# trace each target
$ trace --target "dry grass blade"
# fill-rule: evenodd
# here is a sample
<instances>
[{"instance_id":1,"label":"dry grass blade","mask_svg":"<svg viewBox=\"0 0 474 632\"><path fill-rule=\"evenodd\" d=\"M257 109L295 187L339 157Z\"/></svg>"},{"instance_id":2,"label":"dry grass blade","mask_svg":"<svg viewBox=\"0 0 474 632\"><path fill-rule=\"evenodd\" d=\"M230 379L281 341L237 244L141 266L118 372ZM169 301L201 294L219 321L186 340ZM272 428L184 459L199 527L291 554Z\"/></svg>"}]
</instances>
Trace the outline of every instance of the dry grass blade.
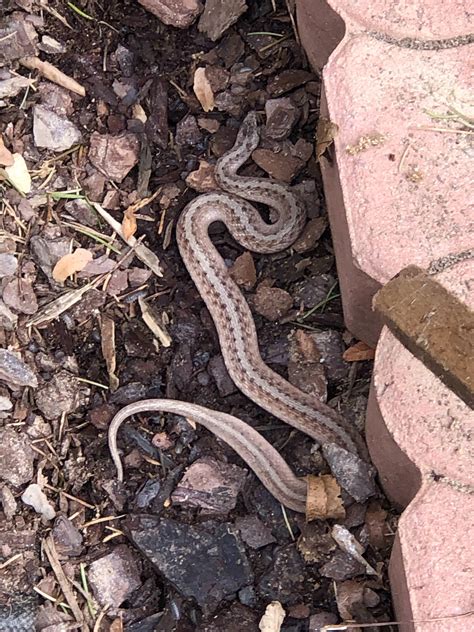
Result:
<instances>
[{"instance_id":1,"label":"dry grass blade","mask_svg":"<svg viewBox=\"0 0 474 632\"><path fill-rule=\"evenodd\" d=\"M52 536L50 535L43 540L43 547L50 564L67 602L68 603L77 622L83 623L84 618L73 591L70 586L69 581L64 572L60 563Z\"/></svg>"},{"instance_id":2,"label":"dry grass blade","mask_svg":"<svg viewBox=\"0 0 474 632\"><path fill-rule=\"evenodd\" d=\"M163 277L163 274L158 257L148 248L133 237L126 239L123 234L121 225L104 209L97 203L92 202L91 204L97 212L130 247L134 249L136 256L146 265L159 277Z\"/></svg>"},{"instance_id":3,"label":"dry grass blade","mask_svg":"<svg viewBox=\"0 0 474 632\"><path fill-rule=\"evenodd\" d=\"M172 340L169 334L166 330L163 324L158 323L156 316L143 298L139 297L138 299L142 314L143 319L146 325L147 325L154 335L164 347L170 347Z\"/></svg>"},{"instance_id":4,"label":"dry grass blade","mask_svg":"<svg viewBox=\"0 0 474 632\"><path fill-rule=\"evenodd\" d=\"M33 70L37 70L44 76L51 81L81 96L85 96L86 92L84 87L76 81L58 69L47 61L43 61L36 57L32 56L28 56L20 59L20 63L24 66Z\"/></svg>"},{"instance_id":5,"label":"dry grass blade","mask_svg":"<svg viewBox=\"0 0 474 632\"><path fill-rule=\"evenodd\" d=\"M106 362L109 379L110 388L112 392L118 388L119 384L119 380L115 374L116 364L115 332L115 322L110 317L103 316L100 321L101 339L101 343L102 353Z\"/></svg>"},{"instance_id":6,"label":"dry grass blade","mask_svg":"<svg viewBox=\"0 0 474 632\"><path fill-rule=\"evenodd\" d=\"M63 313L72 307L80 301L86 292L100 284L106 275L102 275L93 281L82 287L63 294L40 310L25 325L29 327L36 326L48 322L57 318Z\"/></svg>"}]
</instances>

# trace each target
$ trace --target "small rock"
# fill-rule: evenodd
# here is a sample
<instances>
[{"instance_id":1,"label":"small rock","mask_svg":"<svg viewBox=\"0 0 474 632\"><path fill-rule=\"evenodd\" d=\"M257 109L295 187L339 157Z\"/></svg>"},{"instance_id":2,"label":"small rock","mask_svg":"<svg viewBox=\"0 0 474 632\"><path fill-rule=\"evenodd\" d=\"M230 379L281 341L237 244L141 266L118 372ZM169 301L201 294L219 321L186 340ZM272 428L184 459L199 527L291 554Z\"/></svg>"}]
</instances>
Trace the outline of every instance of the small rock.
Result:
<instances>
[{"instance_id":1,"label":"small rock","mask_svg":"<svg viewBox=\"0 0 474 632\"><path fill-rule=\"evenodd\" d=\"M34 415L33 420L26 430L27 435L33 440L50 436L52 434L52 430L51 425L47 422L39 415Z\"/></svg>"},{"instance_id":2,"label":"small rock","mask_svg":"<svg viewBox=\"0 0 474 632\"><path fill-rule=\"evenodd\" d=\"M107 286L106 291L109 296L116 296L121 293L128 289L128 271L118 269L113 272L110 278L110 280Z\"/></svg>"},{"instance_id":3,"label":"small rock","mask_svg":"<svg viewBox=\"0 0 474 632\"><path fill-rule=\"evenodd\" d=\"M377 501L372 501L367 509L365 517L366 527L370 544L375 549L384 549L389 546L390 539L388 526L387 523L387 511L383 509Z\"/></svg>"},{"instance_id":4,"label":"small rock","mask_svg":"<svg viewBox=\"0 0 474 632\"><path fill-rule=\"evenodd\" d=\"M53 507L49 502L41 487L38 484L34 483L28 486L21 496L22 501L26 504L33 507L36 513L40 514L44 520L49 521L55 518L56 513Z\"/></svg>"},{"instance_id":5,"label":"small rock","mask_svg":"<svg viewBox=\"0 0 474 632\"><path fill-rule=\"evenodd\" d=\"M254 286L257 280L257 275L253 258L250 252L247 251L238 256L229 270L231 276L237 284L247 290L251 290Z\"/></svg>"},{"instance_id":6,"label":"small rock","mask_svg":"<svg viewBox=\"0 0 474 632\"><path fill-rule=\"evenodd\" d=\"M215 100L215 105L218 110L222 112L226 112L235 118L239 118L241 116L243 105L243 99L239 96L230 92L226 91L220 93L216 95Z\"/></svg>"},{"instance_id":7,"label":"small rock","mask_svg":"<svg viewBox=\"0 0 474 632\"><path fill-rule=\"evenodd\" d=\"M190 173L186 178L186 184L191 188L201 193L217 190L219 188L216 182L214 172L215 174L215 167L204 160L200 160L198 169Z\"/></svg>"},{"instance_id":8,"label":"small rock","mask_svg":"<svg viewBox=\"0 0 474 632\"><path fill-rule=\"evenodd\" d=\"M258 587L260 594L264 599L280 601L283 605L294 602L299 599L299 595L303 593L304 587L304 564L294 545L292 544L280 548L275 554L272 568L263 575L258 583Z\"/></svg>"},{"instance_id":9,"label":"small rock","mask_svg":"<svg viewBox=\"0 0 474 632\"><path fill-rule=\"evenodd\" d=\"M87 226L96 227L98 223L98 218L96 213L85 200L79 199L74 200L69 200L64 203L64 211L69 214L78 222Z\"/></svg>"},{"instance_id":10,"label":"small rock","mask_svg":"<svg viewBox=\"0 0 474 632\"><path fill-rule=\"evenodd\" d=\"M291 308L293 304L293 299L289 293L282 289L278 288L270 287L263 285L259 285L253 299L253 304L257 312L266 318L271 321L275 321L283 317Z\"/></svg>"},{"instance_id":11,"label":"small rock","mask_svg":"<svg viewBox=\"0 0 474 632\"><path fill-rule=\"evenodd\" d=\"M220 126L220 122L215 119L210 118L201 116L197 118L197 120L199 126L207 131L212 134L215 134Z\"/></svg>"},{"instance_id":12,"label":"small rock","mask_svg":"<svg viewBox=\"0 0 474 632\"><path fill-rule=\"evenodd\" d=\"M17 512L17 503L13 494L7 485L2 485L0 488L0 503L2 507L3 512L7 520L11 520Z\"/></svg>"},{"instance_id":13,"label":"small rock","mask_svg":"<svg viewBox=\"0 0 474 632\"><path fill-rule=\"evenodd\" d=\"M53 281L52 270L57 262L65 255L69 253L71 240L65 237L54 238L44 237L41 235L33 235L30 240L30 245L31 253L35 261L50 281Z\"/></svg>"},{"instance_id":14,"label":"small rock","mask_svg":"<svg viewBox=\"0 0 474 632\"><path fill-rule=\"evenodd\" d=\"M311 616L309 620L309 627L308 632L322 632L324 627L332 624L336 624L338 620L338 616L333 613L329 612L321 612Z\"/></svg>"},{"instance_id":15,"label":"small rock","mask_svg":"<svg viewBox=\"0 0 474 632\"><path fill-rule=\"evenodd\" d=\"M252 158L256 164L260 167L272 177L283 182L290 183L303 167L304 163L302 160L292 155L288 149L283 149L277 153L269 149L261 149L255 150L252 154Z\"/></svg>"},{"instance_id":16,"label":"small rock","mask_svg":"<svg viewBox=\"0 0 474 632\"><path fill-rule=\"evenodd\" d=\"M146 9L155 15L165 24L180 28L186 28L191 25L202 10L202 6L199 0L139 0L139 3Z\"/></svg>"},{"instance_id":17,"label":"small rock","mask_svg":"<svg viewBox=\"0 0 474 632\"><path fill-rule=\"evenodd\" d=\"M342 381L347 377L349 370L349 364L343 360L342 354L344 349L341 335L338 331L332 330L310 332L311 337L315 342L325 368L325 373L329 381L337 383Z\"/></svg>"},{"instance_id":18,"label":"small rock","mask_svg":"<svg viewBox=\"0 0 474 632\"><path fill-rule=\"evenodd\" d=\"M311 73L304 70L296 69L289 69L282 72L269 82L267 89L270 94L274 97L279 96L300 86L315 78L314 74Z\"/></svg>"},{"instance_id":19,"label":"small rock","mask_svg":"<svg viewBox=\"0 0 474 632\"><path fill-rule=\"evenodd\" d=\"M83 187L85 192L90 200L96 202L101 202L103 194L105 185L105 179L103 175L97 172L96 172L87 178L81 181Z\"/></svg>"},{"instance_id":20,"label":"small rock","mask_svg":"<svg viewBox=\"0 0 474 632\"><path fill-rule=\"evenodd\" d=\"M53 527L52 534L56 549L60 559L66 559L69 557L76 557L82 554L83 546L83 538L80 532L66 516L58 516Z\"/></svg>"},{"instance_id":21,"label":"small rock","mask_svg":"<svg viewBox=\"0 0 474 632\"><path fill-rule=\"evenodd\" d=\"M142 585L138 560L133 552L125 545L118 545L111 553L96 560L90 564L87 577L95 597L101 606L109 606L113 611L119 608L124 601L136 590Z\"/></svg>"},{"instance_id":22,"label":"small rock","mask_svg":"<svg viewBox=\"0 0 474 632\"><path fill-rule=\"evenodd\" d=\"M18 264L16 257L12 254L6 253L0 253L0 278L8 276L13 276L17 270Z\"/></svg>"},{"instance_id":23,"label":"small rock","mask_svg":"<svg viewBox=\"0 0 474 632\"><path fill-rule=\"evenodd\" d=\"M53 420L59 418L63 413L67 414L76 410L83 402L80 383L75 376L65 370L61 370L53 376L50 381L40 386L35 394L36 405L48 420Z\"/></svg>"},{"instance_id":24,"label":"small rock","mask_svg":"<svg viewBox=\"0 0 474 632\"><path fill-rule=\"evenodd\" d=\"M330 557L328 556L336 550L336 544L326 525L321 522L315 521L305 524L302 528L302 532L297 544L298 548L306 563L320 562Z\"/></svg>"},{"instance_id":25,"label":"small rock","mask_svg":"<svg viewBox=\"0 0 474 632\"><path fill-rule=\"evenodd\" d=\"M38 305L31 281L26 279L21 279L14 278L5 285L3 292L3 300L6 305L19 312L30 315L36 313L38 310Z\"/></svg>"},{"instance_id":26,"label":"small rock","mask_svg":"<svg viewBox=\"0 0 474 632\"><path fill-rule=\"evenodd\" d=\"M73 100L69 91L48 81L41 81L38 87L38 91L41 97L41 105L48 110L51 110L58 115L63 117L70 116L74 111Z\"/></svg>"},{"instance_id":27,"label":"small rock","mask_svg":"<svg viewBox=\"0 0 474 632\"><path fill-rule=\"evenodd\" d=\"M327 219L324 217L317 217L309 221L304 228L302 233L294 243L292 247L297 251L295 252L303 253L313 249L316 245L325 231L328 225Z\"/></svg>"},{"instance_id":28,"label":"small rock","mask_svg":"<svg viewBox=\"0 0 474 632\"><path fill-rule=\"evenodd\" d=\"M134 267L128 270L128 282L131 288L137 288L141 286L146 283L152 274L151 270L147 268L142 268Z\"/></svg>"},{"instance_id":29,"label":"small rock","mask_svg":"<svg viewBox=\"0 0 474 632\"><path fill-rule=\"evenodd\" d=\"M24 89L34 85L35 81L26 77L18 76L5 79L0 79L0 99L10 98L18 95Z\"/></svg>"},{"instance_id":30,"label":"small rock","mask_svg":"<svg viewBox=\"0 0 474 632\"><path fill-rule=\"evenodd\" d=\"M12 411L13 406L12 402L9 397L2 395L0 395L0 412Z\"/></svg>"},{"instance_id":31,"label":"small rock","mask_svg":"<svg viewBox=\"0 0 474 632\"><path fill-rule=\"evenodd\" d=\"M258 632L262 629L258 625L257 613L253 609L249 608L238 602L233 602L230 607L214 616L210 622L203 624L199 626L199 632Z\"/></svg>"},{"instance_id":32,"label":"small rock","mask_svg":"<svg viewBox=\"0 0 474 632\"><path fill-rule=\"evenodd\" d=\"M137 508L141 510L148 509L153 502L157 497L161 489L161 482L158 478L154 480L147 480L137 495L135 499L135 503Z\"/></svg>"},{"instance_id":33,"label":"small rock","mask_svg":"<svg viewBox=\"0 0 474 632\"><path fill-rule=\"evenodd\" d=\"M2 300L0 300L0 327L1 327L8 331L12 331L16 327L18 316L12 312Z\"/></svg>"},{"instance_id":34,"label":"small rock","mask_svg":"<svg viewBox=\"0 0 474 632\"><path fill-rule=\"evenodd\" d=\"M37 377L29 367L14 353L5 349L0 349L0 379L6 382L11 388L15 388L19 386L29 386L35 388L37 387Z\"/></svg>"},{"instance_id":35,"label":"small rock","mask_svg":"<svg viewBox=\"0 0 474 632\"><path fill-rule=\"evenodd\" d=\"M302 281L295 284L292 291L295 301L299 304L303 304L304 309L311 309L326 299L331 289L334 285L336 281L335 277L331 274L321 274L318 276L313 276L306 278Z\"/></svg>"},{"instance_id":36,"label":"small rock","mask_svg":"<svg viewBox=\"0 0 474 632\"><path fill-rule=\"evenodd\" d=\"M35 105L33 111L33 133L36 146L41 148L45 148L60 152L68 149L81 140L81 134L77 127L66 118L57 114L51 110L40 105Z\"/></svg>"},{"instance_id":37,"label":"small rock","mask_svg":"<svg viewBox=\"0 0 474 632\"><path fill-rule=\"evenodd\" d=\"M306 604L301 603L294 606L289 609L288 614L289 617L302 620L308 618L310 614L310 607Z\"/></svg>"},{"instance_id":38,"label":"small rock","mask_svg":"<svg viewBox=\"0 0 474 632\"><path fill-rule=\"evenodd\" d=\"M177 123L176 130L175 140L178 145L185 145L194 146L202 141L202 134L197 124L196 118L192 115L188 114Z\"/></svg>"},{"instance_id":39,"label":"small rock","mask_svg":"<svg viewBox=\"0 0 474 632\"><path fill-rule=\"evenodd\" d=\"M16 10L7 17L3 17L0 27L0 67L5 65L8 62L25 56L36 55L36 45L38 37L37 33L27 14Z\"/></svg>"},{"instance_id":40,"label":"small rock","mask_svg":"<svg viewBox=\"0 0 474 632\"><path fill-rule=\"evenodd\" d=\"M249 515L247 516L236 518L235 525L237 529L238 529L243 540L247 545L254 549L258 549L269 544L276 542L270 529L260 521L258 517L254 515Z\"/></svg>"},{"instance_id":41,"label":"small rock","mask_svg":"<svg viewBox=\"0 0 474 632\"><path fill-rule=\"evenodd\" d=\"M359 457L334 444L325 444L323 447L323 454L330 467L332 472L340 486L352 496L358 503L363 503L371 496L376 494L375 478L376 472L375 468L359 458Z\"/></svg>"},{"instance_id":42,"label":"small rock","mask_svg":"<svg viewBox=\"0 0 474 632\"><path fill-rule=\"evenodd\" d=\"M206 523L196 526L185 525L168 518L142 515L129 518L125 523L131 539L134 543L166 579L174 585L183 597L194 597L199 605L209 610L215 609L223 599L253 582L252 571L243 546L232 530L232 526L228 524Z\"/></svg>"},{"instance_id":43,"label":"small rock","mask_svg":"<svg viewBox=\"0 0 474 632\"><path fill-rule=\"evenodd\" d=\"M111 259L107 253L103 255L91 260L82 270L77 273L78 278L88 278L100 275L106 273L111 272L116 266L116 262Z\"/></svg>"},{"instance_id":44,"label":"small rock","mask_svg":"<svg viewBox=\"0 0 474 632\"><path fill-rule=\"evenodd\" d=\"M136 135L128 132L115 136L108 134L100 134L94 131L90 139L89 159L96 168L108 178L119 184L137 163L139 156L139 142Z\"/></svg>"},{"instance_id":45,"label":"small rock","mask_svg":"<svg viewBox=\"0 0 474 632\"><path fill-rule=\"evenodd\" d=\"M239 601L243 604L250 607L254 607L257 603L258 599L254 586L247 586L243 588L238 592Z\"/></svg>"},{"instance_id":46,"label":"small rock","mask_svg":"<svg viewBox=\"0 0 474 632\"><path fill-rule=\"evenodd\" d=\"M152 439L152 445L162 450L168 450L172 448L175 444L175 443L169 436L166 432L159 432L154 435Z\"/></svg>"},{"instance_id":47,"label":"small rock","mask_svg":"<svg viewBox=\"0 0 474 632\"><path fill-rule=\"evenodd\" d=\"M247 10L247 6L245 0L207 0L205 7L198 24L199 31L205 33L212 41L216 42L228 28L235 23L242 14Z\"/></svg>"},{"instance_id":48,"label":"small rock","mask_svg":"<svg viewBox=\"0 0 474 632\"><path fill-rule=\"evenodd\" d=\"M40 44L38 46L39 49L46 53L51 54L60 54L66 52L67 48L64 44L47 35L44 35L41 40Z\"/></svg>"},{"instance_id":49,"label":"small rock","mask_svg":"<svg viewBox=\"0 0 474 632\"><path fill-rule=\"evenodd\" d=\"M364 566L350 555L342 551L336 551L331 559L319 569L321 575L335 580L336 581L341 581L352 578L357 575L365 574L366 570Z\"/></svg>"},{"instance_id":50,"label":"small rock","mask_svg":"<svg viewBox=\"0 0 474 632\"><path fill-rule=\"evenodd\" d=\"M245 52L245 46L244 42L239 34L235 32L230 32L218 45L214 50L223 61L226 68L233 66Z\"/></svg>"},{"instance_id":51,"label":"small rock","mask_svg":"<svg viewBox=\"0 0 474 632\"><path fill-rule=\"evenodd\" d=\"M220 395L226 397L234 393L238 390L234 383L230 377L221 355L218 355L211 358L208 365L208 371L215 381Z\"/></svg>"},{"instance_id":52,"label":"small rock","mask_svg":"<svg viewBox=\"0 0 474 632\"><path fill-rule=\"evenodd\" d=\"M247 471L235 465L226 464L209 457L203 457L193 463L186 471L182 479L171 496L173 502L184 506L199 507L208 511L222 513L227 513L235 508L238 494L242 489L246 479Z\"/></svg>"},{"instance_id":53,"label":"small rock","mask_svg":"<svg viewBox=\"0 0 474 632\"><path fill-rule=\"evenodd\" d=\"M310 334L298 328L290 341L288 371L289 381L301 390L318 398L324 402L327 400L327 380L323 364L321 362L321 356L316 344Z\"/></svg>"},{"instance_id":54,"label":"small rock","mask_svg":"<svg viewBox=\"0 0 474 632\"><path fill-rule=\"evenodd\" d=\"M215 94L222 91L226 89L229 83L230 73L225 69L220 66L215 65L211 65L206 67L205 71L205 75L209 82L213 93ZM200 124L198 119L199 126Z\"/></svg>"},{"instance_id":55,"label":"small rock","mask_svg":"<svg viewBox=\"0 0 474 632\"><path fill-rule=\"evenodd\" d=\"M310 142L303 139L298 139L293 148L293 155L301 159L305 164L312 157L314 149L314 145Z\"/></svg>"},{"instance_id":56,"label":"small rock","mask_svg":"<svg viewBox=\"0 0 474 632\"><path fill-rule=\"evenodd\" d=\"M237 130L234 128L232 128L222 125L213 136L211 140L211 150L214 155L219 158L233 147L237 134Z\"/></svg>"},{"instance_id":57,"label":"small rock","mask_svg":"<svg viewBox=\"0 0 474 632\"><path fill-rule=\"evenodd\" d=\"M265 109L267 120L265 130L267 136L275 140L282 140L288 137L298 117L298 111L289 98L284 97L279 99L270 99L265 104Z\"/></svg>"}]
</instances>

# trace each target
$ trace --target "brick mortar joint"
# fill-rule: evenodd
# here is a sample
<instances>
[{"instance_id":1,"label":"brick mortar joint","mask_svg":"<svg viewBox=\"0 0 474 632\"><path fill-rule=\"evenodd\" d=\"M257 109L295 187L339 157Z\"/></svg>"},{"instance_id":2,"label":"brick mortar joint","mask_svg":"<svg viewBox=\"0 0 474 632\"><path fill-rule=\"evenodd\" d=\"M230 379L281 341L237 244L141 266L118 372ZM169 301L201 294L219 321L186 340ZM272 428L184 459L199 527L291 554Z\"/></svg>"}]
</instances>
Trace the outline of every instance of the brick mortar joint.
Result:
<instances>
[{"instance_id":1,"label":"brick mortar joint","mask_svg":"<svg viewBox=\"0 0 474 632\"><path fill-rule=\"evenodd\" d=\"M398 39L389 35L375 31L369 31L368 35L383 42L403 48L418 50L438 50L456 48L474 43L474 35L473 33L446 39L426 40L416 39L407 37L407 38Z\"/></svg>"},{"instance_id":2,"label":"brick mortar joint","mask_svg":"<svg viewBox=\"0 0 474 632\"><path fill-rule=\"evenodd\" d=\"M474 495L474 486L469 485L460 481L446 477L442 474L438 474L433 471L429 476L429 480L431 480L434 482L444 484L462 493L470 495Z\"/></svg>"}]
</instances>

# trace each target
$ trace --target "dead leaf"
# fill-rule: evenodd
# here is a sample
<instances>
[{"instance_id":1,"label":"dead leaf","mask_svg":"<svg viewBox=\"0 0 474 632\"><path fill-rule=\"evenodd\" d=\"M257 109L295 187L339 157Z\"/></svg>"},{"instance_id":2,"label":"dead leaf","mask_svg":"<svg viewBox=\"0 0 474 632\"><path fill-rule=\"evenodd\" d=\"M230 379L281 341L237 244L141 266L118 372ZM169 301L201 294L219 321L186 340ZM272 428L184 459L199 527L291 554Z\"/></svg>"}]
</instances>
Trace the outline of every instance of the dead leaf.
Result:
<instances>
[{"instance_id":1,"label":"dead leaf","mask_svg":"<svg viewBox=\"0 0 474 632\"><path fill-rule=\"evenodd\" d=\"M262 632L280 632L282 624L286 614L280 602L274 601L267 606L264 614L259 623L259 630Z\"/></svg>"},{"instance_id":2,"label":"dead leaf","mask_svg":"<svg viewBox=\"0 0 474 632\"><path fill-rule=\"evenodd\" d=\"M0 135L0 165L2 165L8 167L12 166L14 164L14 160L13 155L5 146L2 138Z\"/></svg>"},{"instance_id":3,"label":"dead leaf","mask_svg":"<svg viewBox=\"0 0 474 632\"><path fill-rule=\"evenodd\" d=\"M213 110L215 105L214 100L214 95L209 81L206 75L205 68L200 67L196 69L194 76L193 90L203 109L206 112Z\"/></svg>"},{"instance_id":4,"label":"dead leaf","mask_svg":"<svg viewBox=\"0 0 474 632\"><path fill-rule=\"evenodd\" d=\"M365 342L359 341L354 345L350 347L344 352L342 357L345 361L350 362L369 360L373 360L375 356L375 349L369 347Z\"/></svg>"},{"instance_id":5,"label":"dead leaf","mask_svg":"<svg viewBox=\"0 0 474 632\"><path fill-rule=\"evenodd\" d=\"M115 322L110 318L105 316L102 317L100 322L101 338L101 345L102 353L106 363L109 379L110 388L113 393L118 388L119 380L115 374L116 364L115 330Z\"/></svg>"},{"instance_id":6,"label":"dead leaf","mask_svg":"<svg viewBox=\"0 0 474 632\"><path fill-rule=\"evenodd\" d=\"M318 162L328 147L332 144L339 129L337 125L324 117L320 117L318 123L316 135L316 158Z\"/></svg>"},{"instance_id":7,"label":"dead leaf","mask_svg":"<svg viewBox=\"0 0 474 632\"><path fill-rule=\"evenodd\" d=\"M59 282L63 282L70 276L75 273L80 271L92 260L93 256L91 252L82 248L77 248L73 253L69 253L60 258L54 267L52 274L55 281Z\"/></svg>"},{"instance_id":8,"label":"dead leaf","mask_svg":"<svg viewBox=\"0 0 474 632\"><path fill-rule=\"evenodd\" d=\"M25 161L21 154L16 153L12 155L13 159L13 162L11 166L6 166L4 170L8 179L14 188L22 194L26 195L31 189L31 178Z\"/></svg>"},{"instance_id":9,"label":"dead leaf","mask_svg":"<svg viewBox=\"0 0 474 632\"><path fill-rule=\"evenodd\" d=\"M137 231L137 221L135 215L135 209L132 207L128 207L125 212L122 222L122 233L125 240L129 240Z\"/></svg>"},{"instance_id":10,"label":"dead leaf","mask_svg":"<svg viewBox=\"0 0 474 632\"><path fill-rule=\"evenodd\" d=\"M309 475L307 481L306 520L309 522L318 519L341 519L345 518L345 511L341 497L341 489L335 478L330 475L323 475L317 476Z\"/></svg>"}]
</instances>

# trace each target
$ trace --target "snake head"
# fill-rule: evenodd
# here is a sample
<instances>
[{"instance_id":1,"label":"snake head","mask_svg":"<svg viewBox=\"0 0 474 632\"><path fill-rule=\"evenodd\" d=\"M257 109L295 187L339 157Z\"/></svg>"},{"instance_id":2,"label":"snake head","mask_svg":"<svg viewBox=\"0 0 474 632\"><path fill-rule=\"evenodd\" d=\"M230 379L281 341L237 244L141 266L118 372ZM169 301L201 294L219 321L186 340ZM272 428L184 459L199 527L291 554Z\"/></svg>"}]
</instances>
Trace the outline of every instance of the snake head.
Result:
<instances>
[{"instance_id":1,"label":"snake head","mask_svg":"<svg viewBox=\"0 0 474 632\"><path fill-rule=\"evenodd\" d=\"M247 114L240 127L234 146L235 149L239 149L250 156L250 153L258 146L259 140L259 129L257 121L257 115L255 111L252 111Z\"/></svg>"}]
</instances>

